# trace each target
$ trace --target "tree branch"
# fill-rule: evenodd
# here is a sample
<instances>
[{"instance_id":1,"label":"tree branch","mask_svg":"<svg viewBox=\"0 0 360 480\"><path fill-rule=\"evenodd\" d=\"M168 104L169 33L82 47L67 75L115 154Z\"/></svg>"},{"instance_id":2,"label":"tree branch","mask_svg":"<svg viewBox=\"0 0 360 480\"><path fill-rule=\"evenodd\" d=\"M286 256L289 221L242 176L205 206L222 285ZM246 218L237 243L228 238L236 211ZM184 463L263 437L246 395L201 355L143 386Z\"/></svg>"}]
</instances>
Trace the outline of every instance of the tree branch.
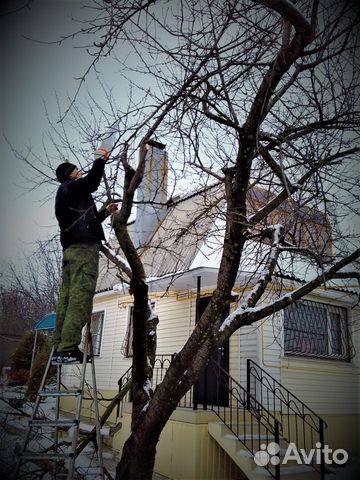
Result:
<instances>
[{"instance_id":1,"label":"tree branch","mask_svg":"<svg viewBox=\"0 0 360 480\"><path fill-rule=\"evenodd\" d=\"M228 317L221 324L219 328L219 338L221 343L239 328L245 325L250 325L257 321L262 319L274 313L299 300L327 281L337 277L338 271L355 261L360 257L360 249L357 249L345 258L343 258L308 282L304 285L296 289L292 292L284 295L270 304L262 307L250 307L237 310L235 314ZM357 279L358 274L354 275Z\"/></svg>"}]
</instances>

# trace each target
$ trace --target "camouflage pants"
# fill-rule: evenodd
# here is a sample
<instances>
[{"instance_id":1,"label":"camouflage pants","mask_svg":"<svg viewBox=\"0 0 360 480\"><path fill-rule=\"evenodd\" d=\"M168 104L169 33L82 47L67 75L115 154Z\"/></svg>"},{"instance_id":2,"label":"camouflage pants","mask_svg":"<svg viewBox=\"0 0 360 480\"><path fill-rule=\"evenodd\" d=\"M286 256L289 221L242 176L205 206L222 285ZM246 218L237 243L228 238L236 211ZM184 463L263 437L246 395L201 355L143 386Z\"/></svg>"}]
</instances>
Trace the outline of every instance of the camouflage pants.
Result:
<instances>
[{"instance_id":1,"label":"camouflage pants","mask_svg":"<svg viewBox=\"0 0 360 480\"><path fill-rule=\"evenodd\" d=\"M73 350L81 341L81 333L82 329L91 318L93 298L95 291L98 273L99 253L99 244L73 244L64 251L62 269L62 280L56 314L56 325L54 333L54 346L57 351L62 351Z\"/></svg>"}]
</instances>

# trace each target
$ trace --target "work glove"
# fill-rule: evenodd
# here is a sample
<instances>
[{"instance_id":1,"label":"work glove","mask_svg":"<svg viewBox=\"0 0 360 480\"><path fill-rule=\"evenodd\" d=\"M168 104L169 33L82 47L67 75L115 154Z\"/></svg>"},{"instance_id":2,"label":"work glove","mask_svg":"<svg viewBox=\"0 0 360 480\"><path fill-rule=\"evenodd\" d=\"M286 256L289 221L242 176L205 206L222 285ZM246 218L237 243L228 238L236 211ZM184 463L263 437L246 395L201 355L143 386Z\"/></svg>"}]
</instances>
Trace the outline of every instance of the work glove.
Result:
<instances>
[{"instance_id":1,"label":"work glove","mask_svg":"<svg viewBox=\"0 0 360 480\"><path fill-rule=\"evenodd\" d=\"M99 158L103 158L106 160L108 160L110 156L110 151L104 148L99 148L94 152L94 156L95 160Z\"/></svg>"}]
</instances>

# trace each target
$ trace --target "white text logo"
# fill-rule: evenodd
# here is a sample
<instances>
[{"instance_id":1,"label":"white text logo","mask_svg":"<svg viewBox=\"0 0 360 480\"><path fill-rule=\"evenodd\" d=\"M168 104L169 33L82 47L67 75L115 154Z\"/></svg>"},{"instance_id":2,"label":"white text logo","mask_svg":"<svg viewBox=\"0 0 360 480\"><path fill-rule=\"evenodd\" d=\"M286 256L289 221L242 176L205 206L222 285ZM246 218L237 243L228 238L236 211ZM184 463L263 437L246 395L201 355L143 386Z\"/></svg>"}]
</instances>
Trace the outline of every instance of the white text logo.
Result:
<instances>
[{"instance_id":1,"label":"white text logo","mask_svg":"<svg viewBox=\"0 0 360 480\"><path fill-rule=\"evenodd\" d=\"M326 445L322 449L320 441L316 443L316 447L307 452L303 449L297 449L295 443L289 443L285 451L282 453L280 447L277 443L273 442L267 445L262 443L260 446L260 451L255 452L254 460L257 465L261 466L265 466L269 464L276 466L281 462L281 464L285 465L290 461L294 461L298 464L306 464L304 465L316 464L321 465L321 457L323 453L325 464L330 465L334 463L338 465L345 464L348 460L348 453L343 449L339 449L333 450Z\"/></svg>"}]
</instances>

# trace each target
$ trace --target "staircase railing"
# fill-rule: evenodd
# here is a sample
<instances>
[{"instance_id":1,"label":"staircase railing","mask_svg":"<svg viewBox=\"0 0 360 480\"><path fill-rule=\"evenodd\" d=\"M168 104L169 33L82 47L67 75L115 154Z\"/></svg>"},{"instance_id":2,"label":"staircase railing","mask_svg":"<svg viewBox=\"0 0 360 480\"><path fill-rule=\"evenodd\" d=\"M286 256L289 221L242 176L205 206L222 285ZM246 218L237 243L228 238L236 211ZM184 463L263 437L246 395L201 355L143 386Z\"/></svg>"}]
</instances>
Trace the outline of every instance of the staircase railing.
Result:
<instances>
[{"instance_id":1,"label":"staircase railing","mask_svg":"<svg viewBox=\"0 0 360 480\"><path fill-rule=\"evenodd\" d=\"M212 401L204 396L203 408L212 410L252 455L263 450L262 445L268 445L274 442L281 447L281 439L295 444L298 450L302 448L307 451L311 448L321 449L320 454L320 465L313 463L313 467L320 475L321 480L325 480L325 460L323 451L324 445L324 431L327 426L324 420L278 381L251 359L247 359L247 384L245 388L215 361L211 358L205 370L211 369L211 374L216 377L216 394ZM171 362L172 355L157 355L153 371L153 388L161 383ZM279 460L274 459L266 465L262 465L275 480L280 479L280 473L281 465L280 452L275 455ZM197 409L197 403L194 393L194 388L191 388L179 402L178 407ZM118 381L119 389L132 378L132 367L131 366ZM121 401L131 401L131 392ZM222 393L225 389L227 393L225 404ZM120 407L122 412L122 406L118 406L118 417Z\"/></svg>"},{"instance_id":2,"label":"staircase railing","mask_svg":"<svg viewBox=\"0 0 360 480\"><path fill-rule=\"evenodd\" d=\"M262 446L272 443L280 444L280 432L282 428L281 422L250 393L214 360L209 360L217 379L217 398L222 387L227 389L228 393L228 403L224 406L219 405L220 401L213 403L206 406L215 413L232 433L254 457L257 452L262 452ZM269 473L276 480L280 479L280 471L281 465L278 451L274 456L279 458L276 460L272 457L272 462L261 464Z\"/></svg>"},{"instance_id":3,"label":"staircase railing","mask_svg":"<svg viewBox=\"0 0 360 480\"><path fill-rule=\"evenodd\" d=\"M247 363L247 392L255 397L269 411L275 416L281 419L281 428L280 433L283 438L288 442L294 443L297 449L303 449L307 452L312 449L318 449L320 456L320 464L315 463L315 460L318 456L314 454L312 466L320 475L321 480L325 480L326 465L323 451L324 445L324 433L327 426L325 421L302 401L285 387L265 370L252 360L248 358Z\"/></svg>"},{"instance_id":4,"label":"staircase railing","mask_svg":"<svg viewBox=\"0 0 360 480\"><path fill-rule=\"evenodd\" d=\"M216 401L212 403L206 398L202 408L211 410L216 414L232 433L253 456L261 450L261 445L274 442L279 444L280 438L281 422L269 411L250 393L234 379L214 360L210 360L207 368L211 367L211 373L216 376ZM153 370L153 388L161 383L171 362L172 355L157 355ZM192 387L179 402L178 407L197 409L197 402L194 395L194 391ZM280 461L276 465L272 464L264 465L272 477L278 480L280 479ZM119 392L122 386L130 380L132 375L132 366L118 380ZM228 392L226 405L220 405L220 392L223 388ZM119 406L117 416L122 415L122 402L131 400L131 393L128 393Z\"/></svg>"},{"instance_id":5,"label":"staircase railing","mask_svg":"<svg viewBox=\"0 0 360 480\"><path fill-rule=\"evenodd\" d=\"M120 378L118 381L118 393L120 393L124 385L129 382L132 378L132 366L130 366ZM124 402L126 402L130 401L131 397L131 389L129 389L125 396L121 398L117 406L116 418L123 415L123 408Z\"/></svg>"}]
</instances>

